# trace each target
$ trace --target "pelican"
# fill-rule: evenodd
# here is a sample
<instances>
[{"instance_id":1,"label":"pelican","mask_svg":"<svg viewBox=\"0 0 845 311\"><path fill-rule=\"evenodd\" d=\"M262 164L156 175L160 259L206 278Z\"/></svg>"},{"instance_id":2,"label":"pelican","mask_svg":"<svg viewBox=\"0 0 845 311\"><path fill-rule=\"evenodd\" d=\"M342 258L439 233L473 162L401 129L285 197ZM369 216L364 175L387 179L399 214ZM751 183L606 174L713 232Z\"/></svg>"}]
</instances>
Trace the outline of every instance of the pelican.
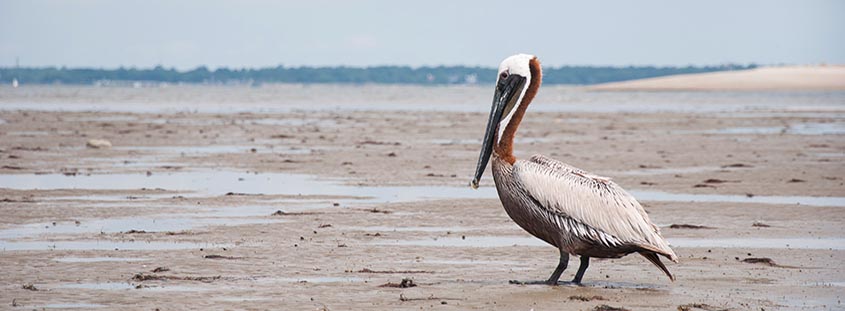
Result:
<instances>
[{"instance_id":1,"label":"pelican","mask_svg":"<svg viewBox=\"0 0 845 311\"><path fill-rule=\"evenodd\" d=\"M521 282L511 281L520 284L541 284L558 285L560 276L567 267L570 254L580 256L580 266L571 284L580 285L591 258L620 258L632 253L638 253L659 268L674 282L674 277L660 260L659 254L677 263L677 257L638 201L609 178L596 175L541 155L535 155L527 160L517 160L513 154L514 136L527 108L537 93L542 81L542 73L539 60L533 55L519 54L506 58L500 65L491 109L474 178L469 185L476 189L488 163L492 156L492 173L499 197L506 212L513 221L530 234L557 248L560 253L559 264L546 281Z\"/></svg>"}]
</instances>

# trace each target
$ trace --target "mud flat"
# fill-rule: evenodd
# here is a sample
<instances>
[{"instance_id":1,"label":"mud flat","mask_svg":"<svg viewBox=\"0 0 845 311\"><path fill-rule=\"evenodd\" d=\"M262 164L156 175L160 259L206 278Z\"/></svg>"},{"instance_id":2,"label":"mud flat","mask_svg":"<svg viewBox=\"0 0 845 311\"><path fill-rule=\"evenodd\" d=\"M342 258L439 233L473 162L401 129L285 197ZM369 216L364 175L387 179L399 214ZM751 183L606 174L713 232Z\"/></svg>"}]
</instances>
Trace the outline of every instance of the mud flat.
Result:
<instances>
[{"instance_id":1,"label":"mud flat","mask_svg":"<svg viewBox=\"0 0 845 311\"><path fill-rule=\"evenodd\" d=\"M214 309L379 310L416 309L591 310L602 305L637 310L697 310L841 310L845 281L845 94L840 92L708 93L585 92L574 88L544 87L518 133L517 156L542 153L611 178L638 196L682 260L668 267L678 278L674 283L637 256L593 262L581 287L512 286L507 281L545 279L556 265L557 251L524 233L504 214L489 178L475 192L466 186L474 168L491 92L482 87L266 86L260 88L187 86L162 89L51 87L0 88L0 275L1 309ZM86 148L89 139L108 139L112 148Z\"/></svg>"}]
</instances>

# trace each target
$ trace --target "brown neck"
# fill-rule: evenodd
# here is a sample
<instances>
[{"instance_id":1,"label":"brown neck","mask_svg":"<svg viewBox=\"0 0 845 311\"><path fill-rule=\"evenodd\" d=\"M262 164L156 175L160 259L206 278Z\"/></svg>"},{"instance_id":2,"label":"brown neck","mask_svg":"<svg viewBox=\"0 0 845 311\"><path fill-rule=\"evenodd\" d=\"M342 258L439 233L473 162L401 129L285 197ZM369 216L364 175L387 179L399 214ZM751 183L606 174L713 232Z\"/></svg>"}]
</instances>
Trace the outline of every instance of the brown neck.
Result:
<instances>
[{"instance_id":1,"label":"brown neck","mask_svg":"<svg viewBox=\"0 0 845 311\"><path fill-rule=\"evenodd\" d=\"M494 146L494 151L500 158L512 164L517 160L513 154L513 142L516 131L523 117L527 107L535 96L542 82L542 73L539 61L536 57L529 61L531 80L522 100L516 109L510 121L506 126L499 143Z\"/></svg>"}]
</instances>

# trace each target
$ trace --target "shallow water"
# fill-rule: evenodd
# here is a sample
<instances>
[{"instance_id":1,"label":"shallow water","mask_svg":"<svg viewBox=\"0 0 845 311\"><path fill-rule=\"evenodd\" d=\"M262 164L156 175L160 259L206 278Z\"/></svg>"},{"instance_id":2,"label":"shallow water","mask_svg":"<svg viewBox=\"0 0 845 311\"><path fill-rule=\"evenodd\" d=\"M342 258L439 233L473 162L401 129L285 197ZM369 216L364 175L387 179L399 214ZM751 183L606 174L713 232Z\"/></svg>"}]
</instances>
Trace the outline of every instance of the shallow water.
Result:
<instances>
[{"instance_id":1,"label":"shallow water","mask_svg":"<svg viewBox=\"0 0 845 311\"><path fill-rule=\"evenodd\" d=\"M135 190L143 188L153 189L158 188L175 191L185 191L187 196L218 196L230 192L252 194L283 195L328 195L358 197L364 199L360 202L378 203L415 201L441 199L498 198L494 187L484 187L474 190L467 187L430 186L400 186L378 187L354 186L343 184L341 179L319 179L311 175L275 173L246 173L227 171L199 171L189 172L158 173L150 176L143 174L101 174L68 176L61 174L22 174L0 175L0 188L23 189L66 189ZM758 196L710 194L690 194L640 190L631 190L632 194L640 201L683 202L720 202L774 204L788 204L818 206L845 206L845 197L781 196Z\"/></svg>"},{"instance_id":2,"label":"shallow water","mask_svg":"<svg viewBox=\"0 0 845 311\"><path fill-rule=\"evenodd\" d=\"M263 224L284 222L279 219L233 217L219 218L211 218L204 214L163 214L165 215L137 216L121 218L110 218L86 220L78 224L67 222L55 223L38 223L16 226L0 231L0 240L13 240L28 237L37 237L103 233L107 234L125 232L132 230L142 230L149 233L160 232L176 232L209 226L233 226L249 224ZM268 212L262 216L268 216L273 212Z\"/></svg>"},{"instance_id":3,"label":"shallow water","mask_svg":"<svg viewBox=\"0 0 845 311\"><path fill-rule=\"evenodd\" d=\"M113 147L114 150L137 151L147 151L159 153L170 154L197 155L219 154L232 153L243 153L296 154L309 154L313 152L312 149L304 148L298 148L281 146L277 147L260 145L260 146L215 145L208 145L206 146L121 146Z\"/></svg>"},{"instance_id":4,"label":"shallow water","mask_svg":"<svg viewBox=\"0 0 845 311\"><path fill-rule=\"evenodd\" d=\"M420 186L363 187L341 184L342 180L322 180L309 175L276 173L245 173L226 171L200 171L190 172L159 173L148 176L144 174L100 174L69 176L61 174L28 174L0 175L0 188L23 189L87 189L110 190L137 190L142 188L153 189L157 188L176 191L184 191L193 196L219 196L229 192L251 194L284 195L328 195L367 198L366 202L400 202L436 199L489 197L496 194L492 187L482 188L474 191L468 187Z\"/></svg>"},{"instance_id":5,"label":"shallow water","mask_svg":"<svg viewBox=\"0 0 845 311\"><path fill-rule=\"evenodd\" d=\"M408 227L398 227L376 226L369 226L365 227L344 227L343 229L355 231L361 231L400 232L463 232L468 231L479 230L482 228L458 227L416 227L412 226Z\"/></svg>"},{"instance_id":6,"label":"shallow water","mask_svg":"<svg viewBox=\"0 0 845 311\"><path fill-rule=\"evenodd\" d=\"M354 283L363 282L366 280L364 278L356 277L292 277L288 278L272 278L263 281L276 282L301 283L305 282L308 283Z\"/></svg>"},{"instance_id":7,"label":"shallow water","mask_svg":"<svg viewBox=\"0 0 845 311\"><path fill-rule=\"evenodd\" d=\"M737 127L698 131L683 131L680 133L726 134L733 135L742 134L751 134L764 135L781 134L804 135L841 135L845 134L845 123L797 123L783 126L761 127Z\"/></svg>"},{"instance_id":8,"label":"shallow water","mask_svg":"<svg viewBox=\"0 0 845 311\"><path fill-rule=\"evenodd\" d=\"M127 262L146 261L151 260L146 258L117 257L63 257L54 259L54 260L58 262L71 263L85 263L108 262Z\"/></svg>"},{"instance_id":9,"label":"shallow water","mask_svg":"<svg viewBox=\"0 0 845 311\"><path fill-rule=\"evenodd\" d=\"M170 242L142 241L141 240L131 241L112 241L108 240L86 241L10 241L0 240L0 250L5 251L17 251L34 250L38 251L51 250L84 250L123 251L142 250L146 251L155 250L177 250L221 247L227 247L227 244L200 243Z\"/></svg>"},{"instance_id":10,"label":"shallow water","mask_svg":"<svg viewBox=\"0 0 845 311\"><path fill-rule=\"evenodd\" d=\"M282 85L255 87L188 86L149 89L115 88L99 88L87 86L33 86L11 90L0 100L0 110L99 111L147 113L182 112L223 113L313 111L416 111L489 112L492 85L466 86L440 86L436 87L383 85ZM544 86L529 111L578 112L727 112L750 112L764 110L793 110L797 112L826 110L842 112L845 101L845 92L590 92L575 86ZM145 100L141 105L133 99L142 96Z\"/></svg>"},{"instance_id":11,"label":"shallow water","mask_svg":"<svg viewBox=\"0 0 845 311\"><path fill-rule=\"evenodd\" d=\"M138 288L136 284L120 282L106 282L102 283L74 283L60 284L57 288L77 289L98 290L107 290L111 291L120 290L132 290L155 291L165 291L169 292L174 291L187 291L194 292L211 290L209 288L193 286L161 285L149 285Z\"/></svg>"},{"instance_id":12,"label":"shallow water","mask_svg":"<svg viewBox=\"0 0 845 311\"><path fill-rule=\"evenodd\" d=\"M106 305L87 303L56 303L52 304L38 305L30 306L26 306L34 309L32 310L43 309L82 309L99 308L106 307Z\"/></svg>"},{"instance_id":13,"label":"shallow water","mask_svg":"<svg viewBox=\"0 0 845 311\"><path fill-rule=\"evenodd\" d=\"M742 195L710 194L695 194L671 193L658 191L636 190L630 191L630 193L640 201L677 202L704 202L702 203L715 202L746 203L765 204L800 205L817 206L823 206L840 207L845 206L845 197L825 197L803 196L768 196L756 195L752 196Z\"/></svg>"},{"instance_id":14,"label":"shallow water","mask_svg":"<svg viewBox=\"0 0 845 311\"><path fill-rule=\"evenodd\" d=\"M599 174L614 176L644 176L657 175L678 174L682 174L706 172L721 170L722 168L715 166L698 166L694 167L661 168L647 168L631 170L603 172Z\"/></svg>"}]
</instances>

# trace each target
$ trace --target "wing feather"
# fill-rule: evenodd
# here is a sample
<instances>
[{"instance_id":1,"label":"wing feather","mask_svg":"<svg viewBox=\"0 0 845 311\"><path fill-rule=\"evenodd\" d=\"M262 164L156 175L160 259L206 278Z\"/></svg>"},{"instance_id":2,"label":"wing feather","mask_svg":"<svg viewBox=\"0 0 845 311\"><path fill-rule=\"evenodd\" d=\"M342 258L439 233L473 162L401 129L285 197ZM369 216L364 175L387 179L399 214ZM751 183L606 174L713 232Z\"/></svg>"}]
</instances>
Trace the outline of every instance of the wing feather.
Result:
<instances>
[{"instance_id":1,"label":"wing feather","mask_svg":"<svg viewBox=\"0 0 845 311\"><path fill-rule=\"evenodd\" d=\"M514 164L512 173L514 178L543 209L562 218L565 223L568 217L575 223L570 223L571 231L580 236L591 237L594 241L607 245L620 243L641 245L664 255L675 262L678 258L660 234L659 228L652 223L640 203L622 188L608 178L592 174L569 165L540 155L535 155L528 161L518 161Z\"/></svg>"}]
</instances>

